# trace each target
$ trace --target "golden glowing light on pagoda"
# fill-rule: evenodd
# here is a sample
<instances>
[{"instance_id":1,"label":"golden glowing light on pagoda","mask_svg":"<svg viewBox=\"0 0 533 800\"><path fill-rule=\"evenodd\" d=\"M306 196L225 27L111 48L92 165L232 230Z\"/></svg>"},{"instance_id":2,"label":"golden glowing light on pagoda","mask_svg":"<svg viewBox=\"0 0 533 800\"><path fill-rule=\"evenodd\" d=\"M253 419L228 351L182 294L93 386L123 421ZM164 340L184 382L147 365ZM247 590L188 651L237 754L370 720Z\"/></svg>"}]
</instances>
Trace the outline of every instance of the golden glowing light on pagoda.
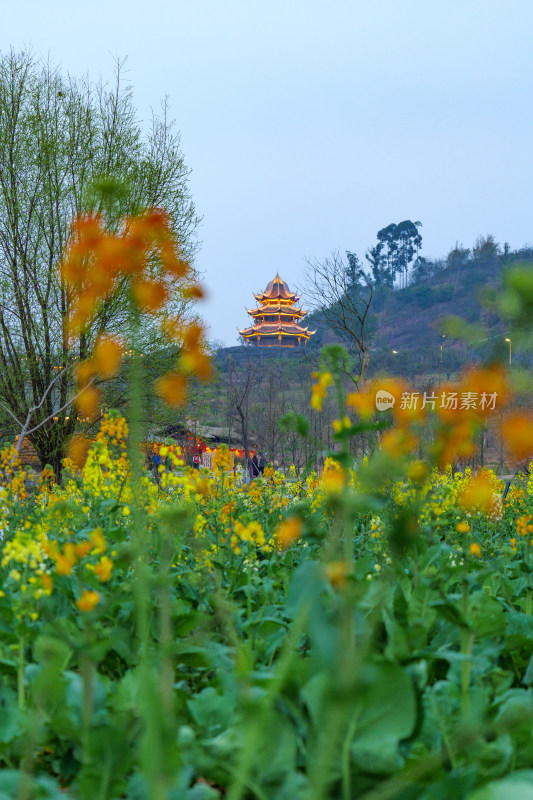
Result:
<instances>
[{"instance_id":1,"label":"golden glowing light on pagoda","mask_svg":"<svg viewBox=\"0 0 533 800\"><path fill-rule=\"evenodd\" d=\"M276 274L275 278L269 282L266 288L263 292L254 295L258 305L255 309L247 310L253 321L253 326L239 331L240 335L246 340L247 344L251 343L258 346L270 346L299 347L306 344L310 337L316 333L301 325L301 321L308 311L296 306L300 299L296 294L291 292L287 284Z\"/></svg>"}]
</instances>

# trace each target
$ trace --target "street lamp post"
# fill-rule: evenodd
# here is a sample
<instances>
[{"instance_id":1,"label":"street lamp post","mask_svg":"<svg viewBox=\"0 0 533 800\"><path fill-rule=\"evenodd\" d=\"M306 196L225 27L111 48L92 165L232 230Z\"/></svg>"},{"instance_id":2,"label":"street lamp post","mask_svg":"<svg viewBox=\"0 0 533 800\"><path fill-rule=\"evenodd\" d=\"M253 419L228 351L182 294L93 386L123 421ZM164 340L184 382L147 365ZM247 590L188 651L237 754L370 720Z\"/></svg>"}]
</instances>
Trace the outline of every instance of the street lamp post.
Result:
<instances>
[{"instance_id":1,"label":"street lamp post","mask_svg":"<svg viewBox=\"0 0 533 800\"><path fill-rule=\"evenodd\" d=\"M440 361L442 367L443 357L443 342L442 340L447 336L444 334L443 333L440 348Z\"/></svg>"},{"instance_id":2,"label":"street lamp post","mask_svg":"<svg viewBox=\"0 0 533 800\"><path fill-rule=\"evenodd\" d=\"M509 365L511 365L512 361L512 349L511 339L507 337L506 336L505 341L509 343Z\"/></svg>"}]
</instances>

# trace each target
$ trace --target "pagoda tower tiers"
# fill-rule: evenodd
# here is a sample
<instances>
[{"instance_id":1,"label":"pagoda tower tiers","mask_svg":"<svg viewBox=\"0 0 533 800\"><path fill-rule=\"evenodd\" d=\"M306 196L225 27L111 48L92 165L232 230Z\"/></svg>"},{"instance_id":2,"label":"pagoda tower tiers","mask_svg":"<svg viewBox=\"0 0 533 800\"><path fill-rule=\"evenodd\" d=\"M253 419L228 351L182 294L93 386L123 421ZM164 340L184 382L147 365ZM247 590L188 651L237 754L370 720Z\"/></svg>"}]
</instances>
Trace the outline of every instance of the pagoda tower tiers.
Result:
<instances>
[{"instance_id":1,"label":"pagoda tower tiers","mask_svg":"<svg viewBox=\"0 0 533 800\"><path fill-rule=\"evenodd\" d=\"M301 321L308 311L296 306L300 298L295 294L291 292L287 284L276 274L275 278L269 282L266 288L263 292L254 295L258 304L255 309L247 310L253 321L253 326L238 331L248 344L252 344L263 347L273 346L298 347L306 345L311 336L317 332L302 326Z\"/></svg>"}]
</instances>

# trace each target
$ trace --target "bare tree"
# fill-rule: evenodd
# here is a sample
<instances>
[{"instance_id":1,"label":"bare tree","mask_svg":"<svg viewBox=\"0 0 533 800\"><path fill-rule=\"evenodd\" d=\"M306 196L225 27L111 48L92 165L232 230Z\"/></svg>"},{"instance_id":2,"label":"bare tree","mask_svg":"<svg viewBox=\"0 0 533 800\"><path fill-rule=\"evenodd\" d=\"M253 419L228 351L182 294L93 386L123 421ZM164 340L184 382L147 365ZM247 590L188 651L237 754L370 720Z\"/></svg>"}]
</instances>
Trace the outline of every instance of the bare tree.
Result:
<instances>
[{"instance_id":1,"label":"bare tree","mask_svg":"<svg viewBox=\"0 0 533 800\"><path fill-rule=\"evenodd\" d=\"M115 219L158 204L170 214L185 257L191 257L195 249L194 231L198 221L188 190L188 170L181 155L179 136L168 119L166 102L160 117L154 117L151 131L144 137L138 122L130 88L122 84L121 63L117 63L115 86L110 89L74 79L25 52L0 55L0 399L17 420L25 420L32 409L33 430L28 435L43 465L49 462L59 474L65 441L76 428L75 414L56 414L73 394L72 364L86 357L100 329L117 330L124 326L124 297L105 304L91 329L72 346L63 334L63 322L67 309L67 293L58 276L57 265L68 238L72 217L87 210L104 212L111 226ZM111 185L115 179L123 188L106 207L105 191L93 192L90 187ZM46 391L57 374L53 391Z\"/></svg>"},{"instance_id":2,"label":"bare tree","mask_svg":"<svg viewBox=\"0 0 533 800\"><path fill-rule=\"evenodd\" d=\"M373 297L373 287L362 269L356 256L351 253L347 253L346 261L340 254L338 250L321 261L308 259L306 273L307 283L305 292L315 310L319 310L328 324L346 343L358 360L358 384L363 385L367 378L370 356L367 331L368 327L368 315Z\"/></svg>"},{"instance_id":3,"label":"bare tree","mask_svg":"<svg viewBox=\"0 0 533 800\"><path fill-rule=\"evenodd\" d=\"M250 447L251 403L253 392L259 381L259 366L256 360L249 357L238 363L230 357L224 366L224 392L226 400L227 419L238 426L241 432L246 464L246 467L249 471L251 462L250 453Z\"/></svg>"}]
</instances>

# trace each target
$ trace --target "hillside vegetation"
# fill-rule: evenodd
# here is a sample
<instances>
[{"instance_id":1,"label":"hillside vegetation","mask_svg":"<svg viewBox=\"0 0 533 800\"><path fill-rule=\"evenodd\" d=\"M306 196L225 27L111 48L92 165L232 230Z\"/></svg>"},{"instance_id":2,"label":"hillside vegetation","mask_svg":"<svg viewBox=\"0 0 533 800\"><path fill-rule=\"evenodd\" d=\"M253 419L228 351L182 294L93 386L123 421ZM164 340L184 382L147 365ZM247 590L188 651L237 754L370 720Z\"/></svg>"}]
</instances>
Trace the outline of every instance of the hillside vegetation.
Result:
<instances>
[{"instance_id":1,"label":"hillside vegetation","mask_svg":"<svg viewBox=\"0 0 533 800\"><path fill-rule=\"evenodd\" d=\"M376 284L367 326L371 343L370 373L386 370L416 378L431 373L453 373L469 362L479 360L487 351L487 338L494 344L504 340L505 326L496 311L491 309L488 297L490 290L498 291L504 269L516 262L533 263L533 250L528 246L512 252L507 244L501 249L491 235L479 238L472 250L457 246L451 250L446 258L434 260L420 259L414 264L406 288L395 288L385 284ZM474 342L467 346L442 334L442 319L456 315L469 323L480 324L487 330L478 343ZM308 316L309 324L318 329L313 344L315 348L341 339L323 311L318 309Z\"/></svg>"}]
</instances>

